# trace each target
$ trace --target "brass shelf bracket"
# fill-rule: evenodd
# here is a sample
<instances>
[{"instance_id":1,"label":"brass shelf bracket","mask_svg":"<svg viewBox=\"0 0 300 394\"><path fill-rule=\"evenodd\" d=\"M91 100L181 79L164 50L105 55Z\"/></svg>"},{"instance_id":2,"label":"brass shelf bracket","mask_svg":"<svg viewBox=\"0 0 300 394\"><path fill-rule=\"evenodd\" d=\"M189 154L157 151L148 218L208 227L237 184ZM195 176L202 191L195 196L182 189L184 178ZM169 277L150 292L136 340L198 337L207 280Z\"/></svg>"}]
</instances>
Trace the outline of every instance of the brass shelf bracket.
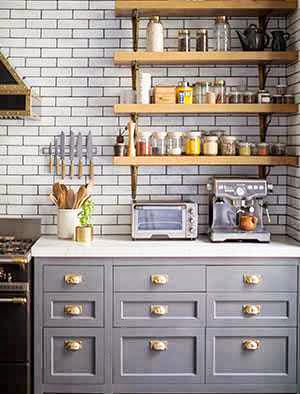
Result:
<instances>
[{"instance_id":1,"label":"brass shelf bracket","mask_svg":"<svg viewBox=\"0 0 300 394\"><path fill-rule=\"evenodd\" d=\"M138 166L131 166L131 187L132 201L134 202L136 201L137 189L137 184L138 170Z\"/></svg>"},{"instance_id":2,"label":"brass shelf bracket","mask_svg":"<svg viewBox=\"0 0 300 394\"><path fill-rule=\"evenodd\" d=\"M139 65L138 62L134 61L131 66L132 76L132 88L136 93L137 88L138 78Z\"/></svg>"},{"instance_id":3,"label":"brass shelf bracket","mask_svg":"<svg viewBox=\"0 0 300 394\"><path fill-rule=\"evenodd\" d=\"M139 13L137 9L134 9L132 12L132 18L133 36L133 51L136 52L138 51L139 35L139 23L140 19L139 17Z\"/></svg>"}]
</instances>

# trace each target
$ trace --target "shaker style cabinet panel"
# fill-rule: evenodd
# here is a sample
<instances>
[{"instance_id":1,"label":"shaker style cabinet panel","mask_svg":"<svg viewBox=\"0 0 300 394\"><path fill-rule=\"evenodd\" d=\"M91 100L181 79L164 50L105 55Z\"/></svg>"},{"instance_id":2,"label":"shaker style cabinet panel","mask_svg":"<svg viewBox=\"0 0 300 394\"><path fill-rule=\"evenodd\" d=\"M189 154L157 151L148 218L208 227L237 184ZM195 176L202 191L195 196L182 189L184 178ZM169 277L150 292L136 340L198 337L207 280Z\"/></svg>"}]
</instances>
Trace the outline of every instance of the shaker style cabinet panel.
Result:
<instances>
[{"instance_id":1,"label":"shaker style cabinet panel","mask_svg":"<svg viewBox=\"0 0 300 394\"><path fill-rule=\"evenodd\" d=\"M297 326L297 293L256 293L246 294L228 293L224 294L220 293L211 293L207 295L207 327L218 327L255 326L265 327L292 326Z\"/></svg>"},{"instance_id":2,"label":"shaker style cabinet panel","mask_svg":"<svg viewBox=\"0 0 300 394\"><path fill-rule=\"evenodd\" d=\"M182 266L160 265L153 265L149 266L114 266L114 290L118 292L196 292L205 291L205 267L201 266L190 266L186 265Z\"/></svg>"},{"instance_id":3,"label":"shaker style cabinet panel","mask_svg":"<svg viewBox=\"0 0 300 394\"><path fill-rule=\"evenodd\" d=\"M128 329L114 329L113 352L113 361L114 365L113 382L118 383L145 384L200 383L204 383L204 329L183 329L165 328L137 329L130 328Z\"/></svg>"},{"instance_id":4,"label":"shaker style cabinet panel","mask_svg":"<svg viewBox=\"0 0 300 394\"><path fill-rule=\"evenodd\" d=\"M287 328L283 329L277 328L224 328L212 329L208 328L206 340L206 383L229 384L239 383L250 384L279 384L296 383L296 328Z\"/></svg>"},{"instance_id":5,"label":"shaker style cabinet panel","mask_svg":"<svg viewBox=\"0 0 300 394\"><path fill-rule=\"evenodd\" d=\"M243 266L207 267L207 290L210 291L220 292L235 291L248 293L253 292L297 292L297 268L292 266L248 266Z\"/></svg>"},{"instance_id":6,"label":"shaker style cabinet panel","mask_svg":"<svg viewBox=\"0 0 300 394\"><path fill-rule=\"evenodd\" d=\"M173 294L159 293L137 293L116 293L114 296L114 326L119 327L198 327L205 326L206 294L188 293Z\"/></svg>"}]
</instances>

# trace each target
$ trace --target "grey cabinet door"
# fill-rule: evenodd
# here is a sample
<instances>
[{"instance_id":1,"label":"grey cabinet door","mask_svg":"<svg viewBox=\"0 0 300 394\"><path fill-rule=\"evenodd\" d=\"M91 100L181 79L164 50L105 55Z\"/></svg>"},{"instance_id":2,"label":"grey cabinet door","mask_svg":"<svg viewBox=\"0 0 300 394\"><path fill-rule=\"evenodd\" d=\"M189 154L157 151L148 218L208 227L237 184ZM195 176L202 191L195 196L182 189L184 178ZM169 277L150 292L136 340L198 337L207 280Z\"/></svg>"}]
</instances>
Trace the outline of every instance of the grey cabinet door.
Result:
<instances>
[{"instance_id":1,"label":"grey cabinet door","mask_svg":"<svg viewBox=\"0 0 300 394\"><path fill-rule=\"evenodd\" d=\"M257 326L264 327L293 326L297 325L297 293L252 293L247 295L238 293L220 294L222 293L212 293L207 295L207 327L216 327Z\"/></svg>"},{"instance_id":2,"label":"grey cabinet door","mask_svg":"<svg viewBox=\"0 0 300 394\"><path fill-rule=\"evenodd\" d=\"M200 327L205 325L206 294L197 293L181 293L177 294L159 293L116 293L114 296L114 326L119 327Z\"/></svg>"},{"instance_id":3,"label":"grey cabinet door","mask_svg":"<svg viewBox=\"0 0 300 394\"><path fill-rule=\"evenodd\" d=\"M104 316L103 293L44 293L44 327L100 327L104 325Z\"/></svg>"},{"instance_id":4,"label":"grey cabinet door","mask_svg":"<svg viewBox=\"0 0 300 394\"><path fill-rule=\"evenodd\" d=\"M113 361L114 365L113 378L114 383L148 384L197 383L204 383L204 329L175 329L157 328L141 329L126 328L124 329L114 329L113 354Z\"/></svg>"},{"instance_id":5,"label":"grey cabinet door","mask_svg":"<svg viewBox=\"0 0 300 394\"><path fill-rule=\"evenodd\" d=\"M245 266L234 267L236 266L212 267L207 267L207 287L208 291L220 292L235 291L248 293L253 292L297 292L297 272L296 267L288 266ZM252 282L252 284L247 282L247 281Z\"/></svg>"},{"instance_id":6,"label":"grey cabinet door","mask_svg":"<svg viewBox=\"0 0 300 394\"><path fill-rule=\"evenodd\" d=\"M196 292L205 291L205 267L201 266L187 266L152 265L150 266L118 266L114 267L114 290L117 292L144 292L148 291L155 292ZM161 278L161 284L155 282L155 277L159 281Z\"/></svg>"},{"instance_id":7,"label":"grey cabinet door","mask_svg":"<svg viewBox=\"0 0 300 394\"><path fill-rule=\"evenodd\" d=\"M219 329L207 328L206 349L206 382L209 383L235 384L233 383L256 384L288 384L296 383L296 328L237 328L217 328Z\"/></svg>"},{"instance_id":8,"label":"grey cabinet door","mask_svg":"<svg viewBox=\"0 0 300 394\"><path fill-rule=\"evenodd\" d=\"M44 330L44 380L46 384L70 384L74 385L89 384L104 384L104 329L98 328L48 328Z\"/></svg>"}]
</instances>

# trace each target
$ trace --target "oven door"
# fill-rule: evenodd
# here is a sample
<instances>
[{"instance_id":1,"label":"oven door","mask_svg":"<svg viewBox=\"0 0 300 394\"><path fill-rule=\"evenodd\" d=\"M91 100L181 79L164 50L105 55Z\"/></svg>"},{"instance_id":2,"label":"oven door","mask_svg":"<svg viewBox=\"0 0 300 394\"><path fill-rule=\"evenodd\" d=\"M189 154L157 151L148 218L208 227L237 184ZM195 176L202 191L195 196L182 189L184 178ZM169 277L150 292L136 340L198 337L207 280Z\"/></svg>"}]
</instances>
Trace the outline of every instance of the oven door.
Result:
<instances>
[{"instance_id":1,"label":"oven door","mask_svg":"<svg viewBox=\"0 0 300 394\"><path fill-rule=\"evenodd\" d=\"M30 369L29 364L0 364L0 377L1 375L0 384L0 392L4 394L31 394Z\"/></svg>"},{"instance_id":2,"label":"oven door","mask_svg":"<svg viewBox=\"0 0 300 394\"><path fill-rule=\"evenodd\" d=\"M177 238L186 238L186 207L184 204L180 205L140 205L136 204L133 208L133 229L132 236L137 239L162 238L170 238L168 239Z\"/></svg>"}]
</instances>

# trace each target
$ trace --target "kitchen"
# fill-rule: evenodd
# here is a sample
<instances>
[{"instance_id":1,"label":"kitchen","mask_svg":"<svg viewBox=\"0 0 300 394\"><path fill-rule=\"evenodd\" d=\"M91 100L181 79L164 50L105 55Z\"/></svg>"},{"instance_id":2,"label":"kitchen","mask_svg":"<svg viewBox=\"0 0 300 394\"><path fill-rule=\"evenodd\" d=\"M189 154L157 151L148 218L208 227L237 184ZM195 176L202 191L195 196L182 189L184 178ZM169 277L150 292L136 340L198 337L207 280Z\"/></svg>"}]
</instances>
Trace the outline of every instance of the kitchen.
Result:
<instances>
[{"instance_id":1,"label":"kitchen","mask_svg":"<svg viewBox=\"0 0 300 394\"><path fill-rule=\"evenodd\" d=\"M269 72L266 89L275 97L278 85L288 85L288 92L298 104L298 70L295 53L298 48L298 14L294 1L256 1L245 1L247 11L237 11L231 2L202 2L186 1L184 13L178 1L57 1L1 1L0 34L3 54L19 77L10 72L22 86L22 76L38 97L32 109L40 116L0 120L0 212L2 217L40 218L42 236L32 249L34 298L33 389L35 393L66 393L227 392L296 393L299 376L298 346L299 232L299 162L298 111L281 104L271 117L259 107L252 113L233 106L242 104L134 104L132 72L151 74L151 86L179 86L179 82L224 81L231 92L259 90L258 62ZM271 243L238 242L210 242L207 236L209 220L210 178L231 176L245 180L260 174L267 196L270 225L266 209L261 207L266 231L271 233ZM201 132L201 150L205 138L220 129L246 146L260 143L260 130L267 129L259 120L269 123L266 140L270 147L287 144L287 155L243 156L237 152L235 156L194 155L134 156L113 156L127 149L114 146L120 130L127 135L138 121L139 129L146 133L180 133ZM196 240L131 240L131 202L136 197L138 202L192 202L197 204L198 215L189 219L197 220ZM63 182L75 191L88 183L94 205L92 216L94 241L89 244L57 239L57 230L66 230L67 225L57 226L58 210L49 197L54 183ZM252 52L244 51L236 30L243 34L251 24L258 24L257 15L270 14L270 7L277 16L269 18L267 32L271 40L266 51L255 52L260 60L251 60ZM146 31L150 18L157 15L158 2L161 8L165 52L133 62L132 57L146 51ZM221 61L214 49L214 33L216 17L225 13L231 29L231 49ZM289 31L288 50L276 61L272 50L272 31ZM207 61L197 58L196 30L208 29ZM178 53L178 31L187 30L191 36L191 51ZM70 161L71 132L74 133L76 147L82 135L82 167L77 155ZM133 18L133 25L139 24L139 40L132 41L131 7L140 7L141 18ZM56 173L55 138L60 152L62 131L65 137L65 156L58 155L58 177ZM1 387L2 392L23 392L21 388ZM88 134L92 136L92 154L88 157ZM6 225L1 224L1 236L10 235ZM165 56L173 51L178 54L177 62ZM137 44L140 51L135 55L131 49ZM89 211L81 223L89 223ZM169 111L163 112L163 105L169 105ZM238 59L233 60L234 52L239 52ZM203 110L201 105L215 105ZM145 109L129 105L146 105ZM249 105L275 105L255 103Z\"/></svg>"}]
</instances>

